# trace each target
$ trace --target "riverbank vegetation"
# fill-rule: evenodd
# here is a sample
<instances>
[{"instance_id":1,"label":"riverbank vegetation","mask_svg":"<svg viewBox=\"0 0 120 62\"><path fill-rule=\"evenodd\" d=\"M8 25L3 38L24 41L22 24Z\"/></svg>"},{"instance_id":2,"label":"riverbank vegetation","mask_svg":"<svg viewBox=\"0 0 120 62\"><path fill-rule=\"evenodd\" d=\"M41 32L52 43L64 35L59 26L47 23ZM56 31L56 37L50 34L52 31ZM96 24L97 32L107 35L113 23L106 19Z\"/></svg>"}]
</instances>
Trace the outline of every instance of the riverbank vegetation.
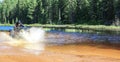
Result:
<instances>
[{"instance_id":1,"label":"riverbank vegetation","mask_svg":"<svg viewBox=\"0 0 120 62\"><path fill-rule=\"evenodd\" d=\"M14 23L19 20L21 20L22 23L26 25L24 26L31 26L49 28L60 29L64 30L65 29L77 29L75 30L95 31L100 32L98 31L104 32L102 31L109 32L120 32L120 26L119 28L120 22L120 1L118 0L4 0L0 2L0 15L3 15L1 16L0 17L0 26L14 26Z\"/></svg>"},{"instance_id":2,"label":"riverbank vegetation","mask_svg":"<svg viewBox=\"0 0 120 62\"><path fill-rule=\"evenodd\" d=\"M100 29L106 30L104 29L108 30L112 30L115 31L116 30L120 30L120 27L118 26L114 26L110 25L112 26L100 25L78 25L70 24L62 25L58 25L44 24L23 24L26 26L41 27L49 27L53 28L51 27L62 28L67 28L67 27L72 29L73 28L79 29L80 28L86 28L97 29L101 30ZM0 24L0 26L14 26L14 24Z\"/></svg>"},{"instance_id":3,"label":"riverbank vegetation","mask_svg":"<svg viewBox=\"0 0 120 62\"><path fill-rule=\"evenodd\" d=\"M94 33L99 32L97 33L102 32L110 34L112 33L113 34L120 34L120 27L118 26L112 26L98 25L77 25L71 24L61 25L57 25L43 24L45 25L41 24L24 24L25 26L32 27L42 27L46 29L47 30L52 30L50 29L63 31L72 32L89 32L87 33L92 32ZM14 24L0 24L0 26L14 26Z\"/></svg>"}]
</instances>

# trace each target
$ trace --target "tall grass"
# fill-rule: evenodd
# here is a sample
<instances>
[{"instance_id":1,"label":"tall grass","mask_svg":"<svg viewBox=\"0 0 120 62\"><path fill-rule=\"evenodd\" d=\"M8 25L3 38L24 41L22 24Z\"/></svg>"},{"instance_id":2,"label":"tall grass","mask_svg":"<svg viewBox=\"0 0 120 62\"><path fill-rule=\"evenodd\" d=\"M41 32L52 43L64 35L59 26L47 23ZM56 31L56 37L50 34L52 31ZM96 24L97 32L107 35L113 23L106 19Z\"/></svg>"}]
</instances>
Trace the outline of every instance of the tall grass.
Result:
<instances>
[{"instance_id":1,"label":"tall grass","mask_svg":"<svg viewBox=\"0 0 120 62\"><path fill-rule=\"evenodd\" d=\"M120 32L120 26L112 26L98 25L76 25L72 24L64 25L58 25L44 24L25 24L25 26L29 26L40 27L52 28L56 28L69 29L77 29L90 30L94 30L97 31L95 30L100 31L109 31ZM14 26L14 24L0 24L0 26Z\"/></svg>"}]
</instances>

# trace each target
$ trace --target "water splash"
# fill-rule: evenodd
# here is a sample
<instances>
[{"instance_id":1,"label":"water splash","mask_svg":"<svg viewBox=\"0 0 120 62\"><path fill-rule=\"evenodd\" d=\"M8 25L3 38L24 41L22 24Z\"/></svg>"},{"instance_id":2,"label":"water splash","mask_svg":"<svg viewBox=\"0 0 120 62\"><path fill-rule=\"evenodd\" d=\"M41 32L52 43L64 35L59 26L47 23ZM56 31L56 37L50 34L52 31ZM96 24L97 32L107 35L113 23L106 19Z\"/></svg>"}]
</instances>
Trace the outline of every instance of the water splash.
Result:
<instances>
[{"instance_id":1,"label":"water splash","mask_svg":"<svg viewBox=\"0 0 120 62\"><path fill-rule=\"evenodd\" d=\"M11 46L23 48L21 49L24 49L24 51L34 53L36 54L35 50L36 52L37 50L37 54L39 54L41 50L42 52L44 49L44 44L45 38L44 40L45 31L43 29L39 28L31 27L33 28L31 28L27 30L23 30L23 31L19 33L19 36L21 36L21 39L17 39L13 38L7 34L5 33L0 33L0 42L6 43L7 44Z\"/></svg>"},{"instance_id":2,"label":"water splash","mask_svg":"<svg viewBox=\"0 0 120 62\"><path fill-rule=\"evenodd\" d=\"M24 51L33 52L36 54L39 54L41 50L42 52L44 49L44 44L45 38L44 40L45 31L40 28L36 28L34 27L32 28L31 28L26 31L20 32L20 36L22 36L25 41L26 41L28 42L23 44L25 44L24 47L24 48L29 49Z\"/></svg>"},{"instance_id":3,"label":"water splash","mask_svg":"<svg viewBox=\"0 0 120 62\"><path fill-rule=\"evenodd\" d=\"M45 31L40 28L35 28L33 27L31 28L26 31L24 31L20 32L20 37L21 35L24 39L25 40L29 42L30 43L38 43L44 41L44 35Z\"/></svg>"}]
</instances>

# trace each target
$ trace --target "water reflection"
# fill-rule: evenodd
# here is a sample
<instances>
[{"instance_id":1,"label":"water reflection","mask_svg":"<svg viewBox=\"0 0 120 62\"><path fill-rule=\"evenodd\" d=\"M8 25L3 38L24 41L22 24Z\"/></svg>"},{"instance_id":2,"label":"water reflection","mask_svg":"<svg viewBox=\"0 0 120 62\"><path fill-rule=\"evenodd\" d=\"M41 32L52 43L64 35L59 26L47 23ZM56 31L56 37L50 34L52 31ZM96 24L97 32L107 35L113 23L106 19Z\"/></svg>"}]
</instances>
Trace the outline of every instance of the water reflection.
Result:
<instances>
[{"instance_id":1,"label":"water reflection","mask_svg":"<svg viewBox=\"0 0 120 62\"><path fill-rule=\"evenodd\" d=\"M48 43L55 44L66 44L75 43L88 42L105 42L116 43L120 43L120 36L118 35L113 35L115 36L111 35L103 35L95 34L81 33L74 33L60 32L49 32L48 31L47 36L46 38Z\"/></svg>"}]
</instances>

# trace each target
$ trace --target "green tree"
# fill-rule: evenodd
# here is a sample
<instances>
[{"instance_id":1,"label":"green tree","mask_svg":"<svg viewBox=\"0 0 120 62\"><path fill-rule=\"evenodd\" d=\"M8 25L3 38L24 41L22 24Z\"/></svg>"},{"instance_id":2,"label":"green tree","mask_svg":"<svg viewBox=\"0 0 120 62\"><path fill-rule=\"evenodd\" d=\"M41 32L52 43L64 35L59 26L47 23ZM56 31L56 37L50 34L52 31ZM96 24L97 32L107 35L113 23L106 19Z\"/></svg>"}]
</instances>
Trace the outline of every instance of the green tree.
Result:
<instances>
[{"instance_id":1,"label":"green tree","mask_svg":"<svg viewBox=\"0 0 120 62\"><path fill-rule=\"evenodd\" d=\"M102 6L103 4L102 9L103 13L102 17L103 15L104 24L106 25L110 25L114 22L115 18L114 5L114 0L102 0Z\"/></svg>"},{"instance_id":2,"label":"green tree","mask_svg":"<svg viewBox=\"0 0 120 62\"><path fill-rule=\"evenodd\" d=\"M34 19L33 17L35 8L36 6L36 1L35 0L31 0L28 2L27 11L27 16L26 17L28 22L26 23L33 23Z\"/></svg>"}]
</instances>

